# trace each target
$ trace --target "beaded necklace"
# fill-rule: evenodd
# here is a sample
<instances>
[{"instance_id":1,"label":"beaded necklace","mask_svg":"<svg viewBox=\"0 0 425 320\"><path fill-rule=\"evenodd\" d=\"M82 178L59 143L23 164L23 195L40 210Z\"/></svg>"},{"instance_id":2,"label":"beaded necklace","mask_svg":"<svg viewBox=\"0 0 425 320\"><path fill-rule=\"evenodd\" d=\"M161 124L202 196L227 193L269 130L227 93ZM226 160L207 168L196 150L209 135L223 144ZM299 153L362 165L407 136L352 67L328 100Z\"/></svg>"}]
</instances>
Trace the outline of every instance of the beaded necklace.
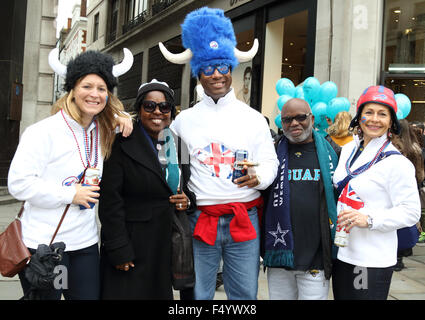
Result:
<instances>
[{"instance_id":1,"label":"beaded necklace","mask_svg":"<svg viewBox=\"0 0 425 320\"><path fill-rule=\"evenodd\" d=\"M352 157L355 155L356 149L357 148L353 148L353 150L347 161L345 165L346 171L348 175L353 177L358 175L369 169L370 167L376 163L383 150L389 145L390 141L391 140L387 139L378 151L372 160L353 172L350 169L350 165Z\"/></svg>"},{"instance_id":2,"label":"beaded necklace","mask_svg":"<svg viewBox=\"0 0 425 320\"><path fill-rule=\"evenodd\" d=\"M90 142L88 137L87 130L83 128L84 134L84 145L85 155L87 167L83 159L80 147L74 131L66 119L65 114L64 116L63 111L61 108L61 113L64 120L73 135L75 142L76 142L79 155L84 168L90 167L92 168L96 168L98 163L98 127L97 120L94 120L95 130L90 131ZM94 153L94 162L92 165L91 163L93 148L93 131L95 131Z\"/></svg>"}]
</instances>

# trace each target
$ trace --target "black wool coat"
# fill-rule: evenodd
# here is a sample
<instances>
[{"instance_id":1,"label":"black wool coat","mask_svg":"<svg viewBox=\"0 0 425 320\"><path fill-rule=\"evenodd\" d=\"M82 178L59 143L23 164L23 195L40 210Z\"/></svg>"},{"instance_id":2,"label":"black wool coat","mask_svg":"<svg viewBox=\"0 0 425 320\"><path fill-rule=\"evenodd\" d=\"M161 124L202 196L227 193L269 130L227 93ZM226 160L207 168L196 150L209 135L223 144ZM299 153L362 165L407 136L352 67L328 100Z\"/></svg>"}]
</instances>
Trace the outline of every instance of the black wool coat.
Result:
<instances>
[{"instance_id":1,"label":"black wool coat","mask_svg":"<svg viewBox=\"0 0 425 320\"><path fill-rule=\"evenodd\" d=\"M103 174L100 187L99 217L101 224L101 299L172 299L171 246L172 216L175 206L169 202L169 197L173 194L167 183L156 154L147 138L136 123L132 133L127 139L119 135L113 145L111 156L104 163ZM192 203L188 211L193 211L196 206L195 195L187 189L187 183L190 177L190 171L188 157L183 157L186 163L181 164L181 183L183 190ZM115 266L125 263L133 260L135 267L127 271L116 270ZM183 141L175 136L178 151L188 150ZM184 210L179 212L185 215Z\"/></svg>"}]
</instances>

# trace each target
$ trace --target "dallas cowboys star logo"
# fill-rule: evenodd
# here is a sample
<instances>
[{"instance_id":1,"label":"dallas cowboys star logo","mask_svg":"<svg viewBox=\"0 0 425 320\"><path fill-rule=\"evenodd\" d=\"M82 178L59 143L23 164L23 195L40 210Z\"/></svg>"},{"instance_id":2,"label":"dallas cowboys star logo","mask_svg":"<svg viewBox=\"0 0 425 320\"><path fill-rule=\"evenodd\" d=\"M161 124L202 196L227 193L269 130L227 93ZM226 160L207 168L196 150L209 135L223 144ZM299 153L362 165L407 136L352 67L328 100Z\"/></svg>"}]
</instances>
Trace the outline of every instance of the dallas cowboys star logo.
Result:
<instances>
[{"instance_id":1,"label":"dallas cowboys star logo","mask_svg":"<svg viewBox=\"0 0 425 320\"><path fill-rule=\"evenodd\" d=\"M281 244L282 242L283 246L286 246L286 241L284 240L284 236L290 231L288 230L282 230L280 226L279 221L277 225L277 230L275 231L269 231L270 234L274 237L275 237L275 241L273 246L277 246L275 245L280 242Z\"/></svg>"}]
</instances>

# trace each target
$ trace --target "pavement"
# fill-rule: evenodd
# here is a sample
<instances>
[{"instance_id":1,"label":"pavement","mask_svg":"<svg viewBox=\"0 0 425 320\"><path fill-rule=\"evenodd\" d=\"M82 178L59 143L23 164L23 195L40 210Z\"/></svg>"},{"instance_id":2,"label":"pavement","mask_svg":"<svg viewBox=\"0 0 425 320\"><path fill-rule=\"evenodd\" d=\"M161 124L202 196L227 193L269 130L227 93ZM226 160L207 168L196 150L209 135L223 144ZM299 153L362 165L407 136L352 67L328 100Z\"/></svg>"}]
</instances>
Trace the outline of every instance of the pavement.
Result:
<instances>
[{"instance_id":1,"label":"pavement","mask_svg":"<svg viewBox=\"0 0 425 320\"><path fill-rule=\"evenodd\" d=\"M403 259L406 268L399 272L394 272L393 275L388 300L425 300L425 244L417 244L413 249L413 255ZM18 277L10 278L5 278L0 275L0 300L17 300L23 296L22 291ZM18 202L14 203L0 205L0 234L14 218L20 208L21 203ZM267 278L266 274L261 270L259 276L259 285L258 300L268 300L268 295ZM228 300L222 285L216 292L214 300ZM329 291L329 299L333 300L332 290ZM175 291L175 299L179 299L179 294Z\"/></svg>"}]
</instances>

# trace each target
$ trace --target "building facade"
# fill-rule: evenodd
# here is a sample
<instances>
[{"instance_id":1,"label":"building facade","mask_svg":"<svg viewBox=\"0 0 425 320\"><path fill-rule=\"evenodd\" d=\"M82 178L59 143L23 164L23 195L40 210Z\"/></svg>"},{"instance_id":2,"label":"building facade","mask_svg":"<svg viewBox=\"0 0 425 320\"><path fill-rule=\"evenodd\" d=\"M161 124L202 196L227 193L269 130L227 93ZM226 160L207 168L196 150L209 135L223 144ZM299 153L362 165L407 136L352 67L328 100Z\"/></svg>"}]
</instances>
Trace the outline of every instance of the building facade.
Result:
<instances>
[{"instance_id":1,"label":"building facade","mask_svg":"<svg viewBox=\"0 0 425 320\"><path fill-rule=\"evenodd\" d=\"M189 11L204 6L222 8L233 21L239 50L248 50L256 37L260 42L260 49L253 61L238 66L233 72L233 86L240 99L245 101L271 119L277 115L275 83L282 77L289 78L297 85L310 76L316 77L320 82L333 81L338 85L338 96L347 97L351 103L351 112L355 113L355 104L362 91L369 85L384 84L398 92L407 94L412 101L412 110L407 119L425 121L425 100L423 96L424 78L424 31L425 1L415 0L358 0L346 1L324 0L124 0L91 0L88 10L88 48L104 51L112 55L118 62L122 57L122 47L130 48L136 58L132 70L120 79L117 94L128 108L133 103L140 83L156 78L168 82L176 93L177 104L183 109L188 107L194 96L194 91L197 81L190 76L190 65L173 65L163 58L158 47L160 40L173 53L183 52L180 25Z\"/></svg>"},{"instance_id":2,"label":"building facade","mask_svg":"<svg viewBox=\"0 0 425 320\"><path fill-rule=\"evenodd\" d=\"M72 18L68 18L68 24L66 29L62 29L60 35L57 45L59 49L59 59L62 64L67 65L70 60L74 58L79 54L86 51L87 45L87 0L81 0L80 4L75 4L72 11ZM65 79L55 74L55 85L54 94L55 100L57 100L66 93L63 88L65 81Z\"/></svg>"},{"instance_id":3,"label":"building facade","mask_svg":"<svg viewBox=\"0 0 425 320\"><path fill-rule=\"evenodd\" d=\"M0 5L0 25L4 31L2 35L2 43L0 47L0 69L1 71L0 84L0 186L6 185L9 166L17 145L19 137L19 129L22 116L23 77L25 25L27 0L18 0L16 1L3 1Z\"/></svg>"},{"instance_id":4,"label":"building facade","mask_svg":"<svg viewBox=\"0 0 425 320\"><path fill-rule=\"evenodd\" d=\"M48 53L56 44L56 26L57 6L58 0L17 0L15 1L2 1L0 7L0 23L5 31L2 35L1 55L0 64L2 71L0 90L0 133L1 137L0 158L0 186L6 186L9 167L19 141L20 134L30 125L44 118L50 114L51 106L53 99L53 72L48 65Z\"/></svg>"}]
</instances>

